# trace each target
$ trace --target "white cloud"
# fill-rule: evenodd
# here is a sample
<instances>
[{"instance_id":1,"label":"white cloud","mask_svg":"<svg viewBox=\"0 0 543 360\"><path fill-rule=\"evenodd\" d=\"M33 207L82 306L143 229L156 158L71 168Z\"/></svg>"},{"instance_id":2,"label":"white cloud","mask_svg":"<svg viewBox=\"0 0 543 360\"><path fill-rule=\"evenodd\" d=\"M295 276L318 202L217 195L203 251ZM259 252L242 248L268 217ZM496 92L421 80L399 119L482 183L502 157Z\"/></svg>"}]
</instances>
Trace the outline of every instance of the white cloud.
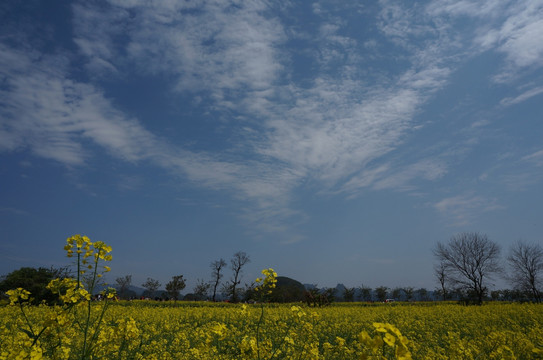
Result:
<instances>
[{"instance_id":1,"label":"white cloud","mask_svg":"<svg viewBox=\"0 0 543 360\"><path fill-rule=\"evenodd\" d=\"M441 213L448 223L454 226L460 226L467 225L475 221L480 214L486 212L505 209L500 205L496 199L490 199L471 194L465 194L442 199L442 200L434 204L433 207Z\"/></svg>"},{"instance_id":2,"label":"white cloud","mask_svg":"<svg viewBox=\"0 0 543 360\"><path fill-rule=\"evenodd\" d=\"M240 198L251 199L263 209L287 205L290 191L306 177L313 177L332 187L359 172L368 164L396 148L411 125L416 113L432 93L443 87L451 71L431 60L410 69L384 86L368 88L346 66L341 79L316 74L312 88L302 88L293 83L284 86L281 79L287 75L280 48L286 36L279 19L265 15L267 10L264 2L250 2L234 6L221 2L212 2L195 5L171 2L149 4L113 0L110 7L98 9L91 3L78 3L73 6L76 44L87 60L87 67L95 74L120 73L126 65L134 66L145 72L166 74L176 79L179 91L207 92L217 108L229 107L245 117L263 119L255 137L242 147L254 152L255 160L248 162L234 152L229 160L218 154L191 152L167 143L148 131L138 120L129 118L113 106L98 87L71 80L63 67L56 70L43 60L34 61L9 48L3 55L10 67L4 67L11 89L5 93L5 102L12 108L8 117L19 121L4 121L0 138L6 138L1 145L9 149L28 147L37 155L72 165L82 164L91 153L83 144L86 138L109 151L113 156L134 162L145 160L175 171L204 186L216 189L234 189ZM357 58L357 52L366 48L349 37L338 35L342 24L329 23L322 26L319 39L340 57L345 55L348 64ZM13 75L13 64L23 61L24 73ZM15 61L7 56L22 57ZM414 171L424 177L424 171Z\"/></svg>"},{"instance_id":3,"label":"white cloud","mask_svg":"<svg viewBox=\"0 0 543 360\"><path fill-rule=\"evenodd\" d=\"M369 51L376 52L384 45L374 40L362 44L342 31L347 24L333 19L323 23L318 34L301 34L296 41L307 41L319 49L315 62L319 71L301 85L292 80L289 57L284 53L289 32L263 1L229 3L220 1L200 2L147 2L110 0L107 8L98 8L95 3L78 3L73 6L76 43L91 76L129 76L134 71L167 77L175 84L175 90L194 96L211 111L229 110L233 114L227 121L240 123L242 139L226 152L189 151L151 133L143 124L144 119L132 119L117 108L98 86L79 82L70 77L67 66L53 67L47 55L39 59L6 47L0 57L8 89L2 91L5 106L0 129L0 148L8 151L27 147L37 155L71 165L82 165L93 152L85 145L88 141L107 150L114 156L132 162L145 161L184 177L203 187L232 192L236 198L251 201L254 206L244 215L256 224L264 218L278 219L288 213L303 219L303 214L289 208L293 190L307 178L317 182L324 192L342 192L352 195L365 189L412 189L417 180L435 181L448 172L446 163L437 156L396 156L393 161L384 161L384 157L398 149L409 134L422 126L416 116L431 97L445 87L461 60L456 51L463 44L446 24L447 15L487 17L500 24L476 40L479 44L505 52L514 66L533 66L541 54L538 45L522 42L517 36L540 32L539 22L524 9L515 12L501 3L485 2L479 7L471 1L440 1L425 8L407 9L397 2L383 1L378 21L382 33L401 47L399 65L374 77L370 85L356 65ZM435 206L437 210L454 212L466 198L447 198ZM502 100L505 105L517 103L543 92L539 87L514 98ZM504 20L499 9L509 9ZM281 229L277 220L270 228Z\"/></svg>"},{"instance_id":4,"label":"white cloud","mask_svg":"<svg viewBox=\"0 0 543 360\"><path fill-rule=\"evenodd\" d=\"M447 172L447 168L444 162L437 159L424 159L400 169L394 173L387 176L381 179L374 184L374 188L379 190L388 188L395 189L402 189L402 187L407 187L412 180L419 179L421 178L430 181L432 181L440 178Z\"/></svg>"},{"instance_id":5,"label":"white cloud","mask_svg":"<svg viewBox=\"0 0 543 360\"><path fill-rule=\"evenodd\" d=\"M235 189L243 194L242 198L255 199L265 206L277 201L286 190L273 183L291 183L296 177L291 170L282 171L276 167L263 164L238 164L225 160L220 160L218 155L191 152L174 146L146 130L137 120L128 118L113 106L103 93L91 85L76 82L70 79L59 68L51 69L49 61L33 60L21 52L4 46L0 54L1 74L7 85L7 90L2 90L2 117L0 121L0 129L7 140L0 143L5 150L30 149L35 155L69 165L82 165L92 153L84 143L89 140L109 151L112 156L132 162L149 161L167 170L173 170L204 186L220 189ZM259 171L254 175L259 166Z\"/></svg>"},{"instance_id":6,"label":"white cloud","mask_svg":"<svg viewBox=\"0 0 543 360\"><path fill-rule=\"evenodd\" d=\"M279 22L262 14L267 9L264 2L254 1L236 5L225 2L204 2L197 5L181 3L158 2L152 3L111 1L112 5L107 10L114 14L100 17L106 10L89 5L74 5L77 42L81 52L92 59L99 58L107 64L117 64L130 63L147 73L163 73L176 77L178 89L184 91L206 90L219 99L226 98L228 90L260 90L269 88L276 79L276 74L281 68L275 46L285 39ZM125 40L114 40L120 29L124 29Z\"/></svg>"},{"instance_id":7,"label":"white cloud","mask_svg":"<svg viewBox=\"0 0 543 360\"><path fill-rule=\"evenodd\" d=\"M543 65L543 45L540 40L543 36L543 2L539 1L523 1L516 4L513 8L513 13L503 24L499 32L499 50L506 53L508 60L518 67L523 67L535 65L539 66Z\"/></svg>"},{"instance_id":8,"label":"white cloud","mask_svg":"<svg viewBox=\"0 0 543 360\"><path fill-rule=\"evenodd\" d=\"M534 162L538 166L543 166L543 150L540 150L533 153L522 158L522 160Z\"/></svg>"},{"instance_id":9,"label":"white cloud","mask_svg":"<svg viewBox=\"0 0 543 360\"><path fill-rule=\"evenodd\" d=\"M351 64L356 62L358 52L365 47L351 38L339 34L342 24L336 21L323 24L317 37L321 44L320 60L324 70L339 59L341 79L317 75L311 88L300 88L292 83L287 86L282 84L286 69L280 47L286 39L282 24L272 16L265 16L268 7L262 2L240 3L235 8L226 3L211 2L195 6L197 11L183 12L182 5L172 8L170 3L149 5L116 1L113 15L100 22L93 21L96 10L87 5L73 8L77 16L91 21L75 22L78 38L100 44L87 46L81 49L89 57L101 56L114 63L120 51L105 51L114 45L111 39L103 40L92 33L113 37L120 25L110 25L108 21L120 21L128 30L128 40L123 44L127 54L122 61L133 62L145 71L169 74L178 78L178 89L188 91L208 91L218 109L227 108L250 118L262 119L264 127L257 138L268 141L252 143L255 151L266 158L283 163L285 168L296 169L297 177L314 176L331 186L345 177L356 173L369 162L395 149L411 123L413 117L430 95L442 87L450 74L450 69L437 64L439 53L428 52L424 47L415 50L415 57L424 61L384 87L368 89L351 70ZM417 35L432 32L431 27L420 24L413 31L413 12L406 15L390 4L386 26L390 26L401 18L406 28ZM290 99L291 106L283 101L278 103L277 98ZM95 32L97 26L103 28Z\"/></svg>"},{"instance_id":10,"label":"white cloud","mask_svg":"<svg viewBox=\"0 0 543 360\"><path fill-rule=\"evenodd\" d=\"M7 47L2 47L2 60L11 59L2 63L1 73L7 85L7 90L2 90L2 129L11 142L3 143L3 147L13 150L22 147L29 147L36 155L70 165L82 165L89 154L82 142L87 138L111 151L114 155L133 162L147 156L144 152L157 140L135 120L128 119L111 105L101 92L91 85L75 82L66 77L61 67L53 68L45 55L45 61L29 59L24 53Z\"/></svg>"},{"instance_id":11,"label":"white cloud","mask_svg":"<svg viewBox=\"0 0 543 360\"><path fill-rule=\"evenodd\" d=\"M435 16L438 15L449 14L457 16L473 16L491 18L501 15L504 7L509 1L497 0L450 0L438 0L436 1L432 1L427 7L428 13Z\"/></svg>"},{"instance_id":12,"label":"white cloud","mask_svg":"<svg viewBox=\"0 0 543 360\"><path fill-rule=\"evenodd\" d=\"M504 106L509 106L518 104L527 100L542 93L543 93L543 86L539 86L541 87L536 87L526 91L519 95L513 98L509 97L501 100L500 104Z\"/></svg>"},{"instance_id":13,"label":"white cloud","mask_svg":"<svg viewBox=\"0 0 543 360\"><path fill-rule=\"evenodd\" d=\"M475 53L492 49L505 54L507 63L501 72L493 78L497 81L507 81L514 77L519 70L528 67L543 67L543 44L540 40L543 36L543 1L524 0L512 2L499 0L487 0L483 1L467 0L460 1L448 0L438 0L432 2L427 8L428 13L435 16L449 15L459 18L476 18L473 42L476 46Z\"/></svg>"}]
</instances>

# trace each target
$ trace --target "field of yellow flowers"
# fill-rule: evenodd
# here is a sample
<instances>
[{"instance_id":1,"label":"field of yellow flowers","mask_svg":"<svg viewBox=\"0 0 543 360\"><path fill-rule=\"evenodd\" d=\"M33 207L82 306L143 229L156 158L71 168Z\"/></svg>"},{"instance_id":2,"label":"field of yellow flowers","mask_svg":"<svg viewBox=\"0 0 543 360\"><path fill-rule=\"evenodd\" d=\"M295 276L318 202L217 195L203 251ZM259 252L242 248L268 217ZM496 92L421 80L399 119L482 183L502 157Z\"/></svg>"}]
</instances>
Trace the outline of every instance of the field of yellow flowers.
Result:
<instances>
[{"instance_id":1,"label":"field of yellow flowers","mask_svg":"<svg viewBox=\"0 0 543 360\"><path fill-rule=\"evenodd\" d=\"M467 307L450 303L390 304L343 303L321 308L308 307L301 304L266 304L265 300L275 286L277 274L271 269L262 270L263 277L256 279L256 291L261 302L257 305L196 302L115 301L114 289L103 290L102 301L91 301L91 295L102 274L111 270L102 263L111 261L111 247L100 241L92 242L85 236L75 235L67 239L67 256L75 259L75 278L53 279L47 287L59 300L53 305L33 305L28 301L33 295L23 288L8 290L9 304L0 306L0 360L81 359L277 359L543 359L543 306L534 304L490 304ZM88 289L82 284L85 279Z\"/></svg>"},{"instance_id":2,"label":"field of yellow flowers","mask_svg":"<svg viewBox=\"0 0 543 360\"><path fill-rule=\"evenodd\" d=\"M468 307L452 304L419 305L415 304L338 304L324 308L310 308L299 305L259 305L196 303L162 303L136 301L112 303L103 315L103 323L87 357L81 355L83 336L80 322L74 317L63 317L48 306L27 307L25 315L31 323L56 322L56 326L49 327L35 345L26 331L26 321L15 306L0 307L0 359L50 358L61 359L93 358L98 359L380 359L535 359L543 358L543 307L535 304L492 304ZM90 315L96 322L101 313L101 304Z\"/></svg>"}]
</instances>

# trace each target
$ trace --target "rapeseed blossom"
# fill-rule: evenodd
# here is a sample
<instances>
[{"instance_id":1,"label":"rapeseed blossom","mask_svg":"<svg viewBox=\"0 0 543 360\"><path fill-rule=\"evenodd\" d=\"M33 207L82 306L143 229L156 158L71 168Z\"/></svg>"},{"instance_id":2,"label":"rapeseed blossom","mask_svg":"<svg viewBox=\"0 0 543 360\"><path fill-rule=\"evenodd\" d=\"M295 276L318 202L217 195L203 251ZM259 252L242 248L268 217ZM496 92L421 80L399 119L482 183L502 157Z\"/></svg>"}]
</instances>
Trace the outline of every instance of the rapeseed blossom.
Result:
<instances>
[{"instance_id":1,"label":"rapeseed blossom","mask_svg":"<svg viewBox=\"0 0 543 360\"><path fill-rule=\"evenodd\" d=\"M264 269L260 272L265 276L262 278L258 278L255 280L256 284L255 291L263 296L271 294L273 290L276 286L277 280L277 273L271 268L267 268L269 269Z\"/></svg>"},{"instance_id":2,"label":"rapeseed blossom","mask_svg":"<svg viewBox=\"0 0 543 360\"><path fill-rule=\"evenodd\" d=\"M5 293L9 296L10 304L10 305L14 305L15 304L22 300L28 300L31 293L28 291L22 288L16 288L18 289L9 290Z\"/></svg>"}]
</instances>

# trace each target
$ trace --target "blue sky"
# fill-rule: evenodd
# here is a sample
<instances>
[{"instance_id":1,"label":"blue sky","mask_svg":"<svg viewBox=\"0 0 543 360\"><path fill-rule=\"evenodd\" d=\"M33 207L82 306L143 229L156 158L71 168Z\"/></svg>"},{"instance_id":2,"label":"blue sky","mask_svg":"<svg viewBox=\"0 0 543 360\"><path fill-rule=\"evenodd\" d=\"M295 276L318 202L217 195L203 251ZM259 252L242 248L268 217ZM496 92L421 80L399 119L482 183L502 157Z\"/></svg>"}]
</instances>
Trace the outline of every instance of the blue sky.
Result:
<instances>
[{"instance_id":1,"label":"blue sky","mask_svg":"<svg viewBox=\"0 0 543 360\"><path fill-rule=\"evenodd\" d=\"M0 6L0 274L25 266L66 265L62 249L66 237L79 233L111 244L115 255L109 280L131 273L137 286L150 276L165 283L174 275L183 274L189 281L188 291L198 279L210 279L209 263L245 250L253 260L245 269L244 282L254 279L262 268L273 267L279 274L322 286L348 285L434 287L432 248L461 231L479 231L502 246L504 251L517 239L541 243L543 231L543 40L543 1L500 1L438 0L422 2L386 1L345 2L341 1L147 1L127 0L81 1L4 1Z\"/></svg>"}]
</instances>

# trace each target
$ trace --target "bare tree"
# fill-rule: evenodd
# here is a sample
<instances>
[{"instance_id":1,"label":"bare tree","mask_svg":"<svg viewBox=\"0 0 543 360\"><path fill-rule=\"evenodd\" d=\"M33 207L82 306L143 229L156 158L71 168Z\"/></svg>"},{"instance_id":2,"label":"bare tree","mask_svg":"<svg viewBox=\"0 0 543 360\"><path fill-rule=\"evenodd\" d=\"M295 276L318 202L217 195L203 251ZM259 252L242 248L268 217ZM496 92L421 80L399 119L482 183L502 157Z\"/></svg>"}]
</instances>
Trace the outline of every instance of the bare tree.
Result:
<instances>
[{"instance_id":1,"label":"bare tree","mask_svg":"<svg viewBox=\"0 0 543 360\"><path fill-rule=\"evenodd\" d=\"M389 288L385 286L380 286L375 289L375 293L378 300L378 301L383 302L385 302Z\"/></svg>"},{"instance_id":2,"label":"bare tree","mask_svg":"<svg viewBox=\"0 0 543 360\"><path fill-rule=\"evenodd\" d=\"M511 272L508 279L515 289L521 290L530 293L535 302L542 302L543 270L543 248L538 244L528 244L518 240L510 249L507 259Z\"/></svg>"},{"instance_id":3,"label":"bare tree","mask_svg":"<svg viewBox=\"0 0 543 360\"><path fill-rule=\"evenodd\" d=\"M393 299L397 301L400 301L402 297L403 288L397 287L393 289L391 294Z\"/></svg>"},{"instance_id":4,"label":"bare tree","mask_svg":"<svg viewBox=\"0 0 543 360\"><path fill-rule=\"evenodd\" d=\"M228 298L231 296L232 292L232 286L231 282L225 282L227 283L222 283L219 291L223 299L224 298Z\"/></svg>"},{"instance_id":5,"label":"bare tree","mask_svg":"<svg viewBox=\"0 0 543 360\"><path fill-rule=\"evenodd\" d=\"M159 281L151 278L147 278L146 282L141 285L146 289L146 292L145 293L150 297L152 297L156 291L161 285Z\"/></svg>"},{"instance_id":6,"label":"bare tree","mask_svg":"<svg viewBox=\"0 0 543 360\"><path fill-rule=\"evenodd\" d=\"M208 295L211 285L212 284L208 283L201 279L197 279L197 283L194 288L193 291L197 298L201 300L205 300L208 299Z\"/></svg>"},{"instance_id":7,"label":"bare tree","mask_svg":"<svg viewBox=\"0 0 543 360\"><path fill-rule=\"evenodd\" d=\"M212 301L216 302L216 295L218 287L220 283L220 279L224 276L221 272L226 265L227 265L225 260L221 258L221 259L214 261L210 264L210 266L212 270L212 279L211 283L213 288L212 299Z\"/></svg>"},{"instance_id":8,"label":"bare tree","mask_svg":"<svg viewBox=\"0 0 543 360\"><path fill-rule=\"evenodd\" d=\"M343 297L346 302L352 302L354 299L354 297L356 289L353 287L350 288L346 287L345 288L343 292Z\"/></svg>"},{"instance_id":9,"label":"bare tree","mask_svg":"<svg viewBox=\"0 0 543 360\"><path fill-rule=\"evenodd\" d=\"M244 252L241 251L234 254L231 260L231 268L233 272L233 276L230 282L231 288L231 292L232 300L235 304L238 300L236 288L241 282L241 277L242 269L246 264L250 262L249 256Z\"/></svg>"},{"instance_id":10,"label":"bare tree","mask_svg":"<svg viewBox=\"0 0 543 360\"><path fill-rule=\"evenodd\" d=\"M429 299L428 292L426 288L420 288L414 291L417 295L419 300L422 301L428 301Z\"/></svg>"},{"instance_id":11,"label":"bare tree","mask_svg":"<svg viewBox=\"0 0 543 360\"><path fill-rule=\"evenodd\" d=\"M124 297L130 286L132 281L132 275L125 275L124 277L120 277L116 278L116 281L119 287L119 296Z\"/></svg>"},{"instance_id":12,"label":"bare tree","mask_svg":"<svg viewBox=\"0 0 543 360\"><path fill-rule=\"evenodd\" d=\"M439 264L434 266L434 273L439 283L441 288L440 290L442 297L443 301L447 299L448 293L446 286L447 275L447 271L446 266L444 262L440 262Z\"/></svg>"},{"instance_id":13,"label":"bare tree","mask_svg":"<svg viewBox=\"0 0 543 360\"><path fill-rule=\"evenodd\" d=\"M486 283L496 274L502 271L499 264L500 248L496 243L489 240L486 235L477 233L461 233L452 237L447 244L438 243L434 253L435 257L442 263L444 267L449 280L465 290L474 297L478 304L482 304L484 296L488 290Z\"/></svg>"},{"instance_id":14,"label":"bare tree","mask_svg":"<svg viewBox=\"0 0 543 360\"><path fill-rule=\"evenodd\" d=\"M403 289L406 297L406 301L408 301L408 302L412 300L414 295L414 288L412 287L407 287Z\"/></svg>"},{"instance_id":15,"label":"bare tree","mask_svg":"<svg viewBox=\"0 0 543 360\"><path fill-rule=\"evenodd\" d=\"M363 301L365 301L370 302L372 299L372 289L362 284L360 287L361 297Z\"/></svg>"},{"instance_id":16,"label":"bare tree","mask_svg":"<svg viewBox=\"0 0 543 360\"><path fill-rule=\"evenodd\" d=\"M179 292L185 288L186 286L185 280L182 275L176 275L178 276L173 276L171 281L166 284L166 290L170 296L174 298L175 301L178 300L179 294Z\"/></svg>"}]
</instances>

